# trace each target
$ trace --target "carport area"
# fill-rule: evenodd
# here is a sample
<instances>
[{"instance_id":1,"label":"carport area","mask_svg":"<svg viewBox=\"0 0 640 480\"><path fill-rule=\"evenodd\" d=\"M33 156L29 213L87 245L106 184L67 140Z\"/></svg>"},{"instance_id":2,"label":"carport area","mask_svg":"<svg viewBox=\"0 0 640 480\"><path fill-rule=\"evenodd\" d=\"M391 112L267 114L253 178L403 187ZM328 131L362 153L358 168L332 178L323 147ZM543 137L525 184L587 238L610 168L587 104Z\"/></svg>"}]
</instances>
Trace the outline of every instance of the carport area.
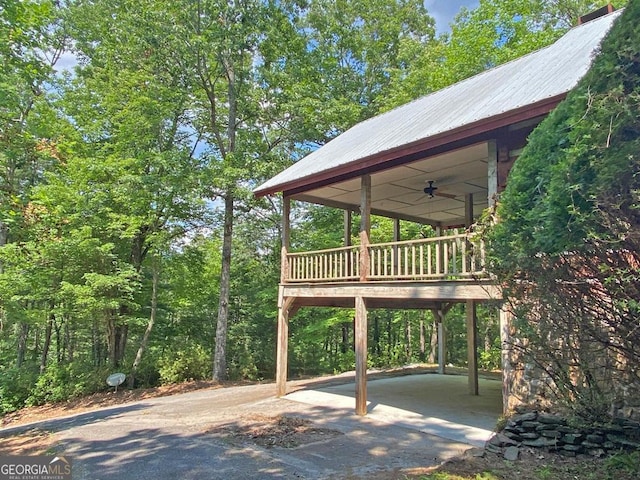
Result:
<instances>
[{"instance_id":1,"label":"carport area","mask_svg":"<svg viewBox=\"0 0 640 480\"><path fill-rule=\"evenodd\" d=\"M500 379L479 378L479 395L470 395L468 389L468 378L463 375L443 375L432 373L368 380L367 417L373 419L476 446L482 446L490 437L502 412L502 383ZM311 386L286 395L286 399L314 406L339 409L352 409L355 394L353 383L347 383L333 386Z\"/></svg>"}]
</instances>

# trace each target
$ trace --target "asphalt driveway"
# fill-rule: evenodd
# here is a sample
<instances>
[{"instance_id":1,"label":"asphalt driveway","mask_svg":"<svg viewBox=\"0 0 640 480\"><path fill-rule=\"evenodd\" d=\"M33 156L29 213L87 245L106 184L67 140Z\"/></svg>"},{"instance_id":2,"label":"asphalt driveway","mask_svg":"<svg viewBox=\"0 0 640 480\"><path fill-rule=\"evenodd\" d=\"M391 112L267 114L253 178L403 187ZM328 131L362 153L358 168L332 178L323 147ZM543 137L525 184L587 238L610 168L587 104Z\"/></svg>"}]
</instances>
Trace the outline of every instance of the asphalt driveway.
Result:
<instances>
[{"instance_id":1,"label":"asphalt driveway","mask_svg":"<svg viewBox=\"0 0 640 480\"><path fill-rule=\"evenodd\" d=\"M369 382L370 414L366 417L354 416L352 402L344 401L353 385L322 387L309 386L284 398L274 398L275 385L266 384L197 391L166 397L155 398L125 405L39 423L37 427L56 432L62 453L73 460L73 480L113 479L132 480L301 478L306 479L345 478L371 478L382 472L390 472L388 478L406 469L436 465L463 452L481 441L470 437L486 432L487 421L499 407L491 403L484 413L459 411L464 423L456 422L456 404L446 413L446 405L433 408L431 417L411 409L419 395L408 401L411 383L421 391L438 389L423 383L430 378L437 380L436 375L413 375L399 378ZM313 437L312 441L288 448L259 445L247 438L231 441L219 432L231 431L245 419L274 417L278 415L306 419L314 426L334 433ZM444 422L449 429L434 429L430 418ZM452 398L451 388L440 391L444 397ZM1 430L2 434L27 427L22 426ZM491 398L486 384L484 402ZM384 405L394 399L399 406ZM396 391L396 397L383 397ZM398 411L409 412L404 418ZM456 431L465 433L455 438Z\"/></svg>"}]
</instances>

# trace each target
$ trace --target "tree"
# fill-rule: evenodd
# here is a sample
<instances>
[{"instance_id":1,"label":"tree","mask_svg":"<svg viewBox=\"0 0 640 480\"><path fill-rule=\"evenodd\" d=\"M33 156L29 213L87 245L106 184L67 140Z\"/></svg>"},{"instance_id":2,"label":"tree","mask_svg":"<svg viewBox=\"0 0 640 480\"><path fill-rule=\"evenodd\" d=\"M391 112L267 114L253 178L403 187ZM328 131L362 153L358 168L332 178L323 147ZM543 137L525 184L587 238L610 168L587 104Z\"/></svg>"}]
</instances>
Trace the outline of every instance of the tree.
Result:
<instances>
[{"instance_id":1,"label":"tree","mask_svg":"<svg viewBox=\"0 0 640 480\"><path fill-rule=\"evenodd\" d=\"M368 9L358 2L347 2L338 10L332 2L315 2L302 9L295 3L266 4L262 2L219 3L198 1L194 7L181 9L188 16L174 23L187 26L180 33L183 68L192 70L194 91L198 93L198 107L213 178L212 195L224 201L222 265L213 378L220 380L226 377L225 353L229 310L232 238L235 212L245 203L247 181L263 178L283 163L281 158L303 142L322 143L340 131L374 112L371 108L386 84L385 68L393 58L393 50L399 36L411 33L415 24L421 33L427 24L420 24L426 17L417 15L409 8L417 2L367 2ZM312 105L332 105L321 118L317 116L318 108L307 109L310 101ZM375 49L384 47L391 51L372 55ZM267 160L275 160L270 169L265 168Z\"/></svg>"},{"instance_id":2,"label":"tree","mask_svg":"<svg viewBox=\"0 0 640 480\"><path fill-rule=\"evenodd\" d=\"M28 315L12 317L8 313L25 312L24 305L15 309L8 305L13 287L6 271L13 252L19 255L13 242L28 241L30 237L25 217L29 215L29 196L31 189L42 181L42 172L57 161L57 147L48 137L50 130L50 111L46 102L45 83L51 76L53 67L65 48L65 35L59 23L61 7L49 2L29 1L25 2L7 1L0 7L0 59L2 66L0 73L0 169L0 249L7 250L0 253L0 276L4 275L8 281L0 293L0 325L8 324L15 327L18 333L16 362L19 367L25 359L30 325L37 320Z\"/></svg>"},{"instance_id":3,"label":"tree","mask_svg":"<svg viewBox=\"0 0 640 480\"><path fill-rule=\"evenodd\" d=\"M638 183L640 134L637 112L640 106L640 61L637 53L640 46L640 4L632 2L612 28L589 72L568 96L531 135L529 144L514 166L497 212L500 221L490 233L491 268L506 285L508 298L517 299L514 309L518 316L518 328L530 341L512 345L513 350L538 365L551 379L549 386L556 399L571 407L576 414L592 420L610 420L615 411L614 405L622 396L621 390L637 392L638 380L627 373L636 369L640 361L637 351L640 284L637 268L640 264Z\"/></svg>"}]
</instances>

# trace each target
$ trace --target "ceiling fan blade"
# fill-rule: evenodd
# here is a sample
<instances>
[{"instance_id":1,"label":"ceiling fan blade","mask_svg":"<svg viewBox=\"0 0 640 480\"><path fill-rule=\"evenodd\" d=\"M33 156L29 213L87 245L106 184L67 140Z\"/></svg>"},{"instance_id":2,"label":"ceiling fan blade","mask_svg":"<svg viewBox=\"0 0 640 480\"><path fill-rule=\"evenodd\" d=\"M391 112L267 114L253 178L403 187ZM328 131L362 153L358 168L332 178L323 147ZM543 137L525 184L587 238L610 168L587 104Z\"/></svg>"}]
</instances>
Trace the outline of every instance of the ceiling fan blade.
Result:
<instances>
[{"instance_id":1,"label":"ceiling fan blade","mask_svg":"<svg viewBox=\"0 0 640 480\"><path fill-rule=\"evenodd\" d=\"M433 195L447 198L454 199L457 197L456 195L442 192L434 192Z\"/></svg>"}]
</instances>

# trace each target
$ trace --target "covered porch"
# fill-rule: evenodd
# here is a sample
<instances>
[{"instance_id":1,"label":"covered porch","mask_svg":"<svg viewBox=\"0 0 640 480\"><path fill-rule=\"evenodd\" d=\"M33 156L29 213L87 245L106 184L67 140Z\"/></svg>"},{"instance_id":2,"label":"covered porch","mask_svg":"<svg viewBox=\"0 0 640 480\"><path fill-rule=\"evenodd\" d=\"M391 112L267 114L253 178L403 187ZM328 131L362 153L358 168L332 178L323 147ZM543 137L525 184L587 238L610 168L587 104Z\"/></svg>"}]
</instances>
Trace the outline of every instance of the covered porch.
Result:
<instances>
[{"instance_id":1,"label":"covered porch","mask_svg":"<svg viewBox=\"0 0 640 480\"><path fill-rule=\"evenodd\" d=\"M286 394L289 320L299 308L309 306L335 306L355 309L356 392L356 413L366 414L367 314L373 308L430 309L440 323L453 304L465 303L468 351L469 393L478 394L476 348L476 306L479 302L501 300L501 292L486 269L484 245L474 234L473 225L485 209L493 207L506 184L508 174L534 128L561 102L589 68L594 54L615 19L614 13L585 23L568 32L552 45L357 124L255 189L257 197L282 193L282 265L278 307L277 393ZM291 201L308 202L344 210L344 244L339 248L309 252L292 251L290 239ZM371 215L394 219L394 235L383 243L371 242ZM431 226L431 230L421 238L400 238L402 221ZM353 212L360 216L359 235L352 246L351 228ZM500 312L501 334L505 339L506 317ZM441 365L446 345L438 345Z\"/></svg>"},{"instance_id":2,"label":"covered porch","mask_svg":"<svg viewBox=\"0 0 640 480\"><path fill-rule=\"evenodd\" d=\"M498 150L495 142L482 142L414 162L409 165L361 175L358 179L325 186L296 195L285 195L283 201L283 249L278 304L277 393L280 397L286 394L289 321L302 306L354 308L355 384L355 410L360 416L367 413L368 312L374 308L430 310L437 321L439 371L444 374L446 362L445 316L454 304L465 304L467 348L468 394L479 394L477 358L477 303L501 299L501 292L486 268L484 242L472 229L479 215L493 202L498 189ZM344 246L330 249L292 252L290 246L291 200L319 203L344 209ZM392 241L380 243L370 242L371 217L375 214L393 219L394 228ZM429 226L427 236L405 240L399 237L403 220ZM359 234L355 245L351 244L351 227L353 212L360 213Z\"/></svg>"}]
</instances>

